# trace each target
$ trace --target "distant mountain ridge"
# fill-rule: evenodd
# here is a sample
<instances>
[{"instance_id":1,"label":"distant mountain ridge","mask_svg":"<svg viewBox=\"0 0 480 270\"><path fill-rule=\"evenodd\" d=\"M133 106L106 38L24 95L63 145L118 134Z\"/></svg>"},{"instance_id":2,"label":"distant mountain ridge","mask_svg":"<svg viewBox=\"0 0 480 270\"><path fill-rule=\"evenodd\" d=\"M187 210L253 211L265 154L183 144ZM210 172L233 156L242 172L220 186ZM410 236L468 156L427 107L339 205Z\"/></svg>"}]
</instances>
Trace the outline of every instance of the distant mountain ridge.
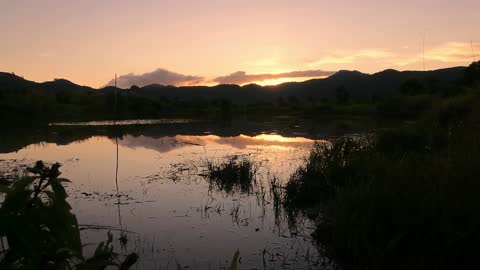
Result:
<instances>
[{"instance_id":1,"label":"distant mountain ridge","mask_svg":"<svg viewBox=\"0 0 480 270\"><path fill-rule=\"evenodd\" d=\"M0 91L11 90L60 90L64 91L75 90L94 90L96 89L86 86L81 86L70 81L65 79L57 79L50 81L40 83L24 79L24 78L16 75L12 73L0 72Z\"/></svg>"},{"instance_id":2,"label":"distant mountain ridge","mask_svg":"<svg viewBox=\"0 0 480 270\"><path fill-rule=\"evenodd\" d=\"M373 74L368 74L357 71L351 71L341 70L326 78L309 80L302 82L290 82L277 85L265 86L249 84L243 86L235 85L200 86L183 87L167 86L155 84L127 89L123 89L140 96L151 97L164 97L188 100L193 99L229 99L237 103L248 103L266 100L270 100L280 97L316 98L331 97L335 96L335 89L343 85L353 98L369 98L373 95L380 96L386 96L396 92L405 81L412 79L432 80L443 84L453 82L463 77L465 67L454 67L429 71L400 71L389 69ZM70 91L93 91L98 94L114 91L114 87L107 87L96 89L86 86L81 86L65 79L57 79L53 81L39 83L27 80L10 73L0 72L0 91L51 91L55 92Z\"/></svg>"}]
</instances>

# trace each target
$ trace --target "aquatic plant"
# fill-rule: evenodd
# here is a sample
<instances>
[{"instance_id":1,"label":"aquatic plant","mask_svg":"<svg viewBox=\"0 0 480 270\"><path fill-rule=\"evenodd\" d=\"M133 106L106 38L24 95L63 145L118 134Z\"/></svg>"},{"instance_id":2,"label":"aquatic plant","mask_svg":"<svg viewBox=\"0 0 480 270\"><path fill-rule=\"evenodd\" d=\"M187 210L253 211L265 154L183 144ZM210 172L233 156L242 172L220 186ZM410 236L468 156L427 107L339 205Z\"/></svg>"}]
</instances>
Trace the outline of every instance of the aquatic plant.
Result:
<instances>
[{"instance_id":1,"label":"aquatic plant","mask_svg":"<svg viewBox=\"0 0 480 270\"><path fill-rule=\"evenodd\" d=\"M251 160L245 157L231 156L224 162L218 164L207 160L207 169L204 176L211 186L227 193L228 194L237 191L244 193L250 193L255 182L255 176L259 166Z\"/></svg>"},{"instance_id":2,"label":"aquatic plant","mask_svg":"<svg viewBox=\"0 0 480 270\"><path fill-rule=\"evenodd\" d=\"M129 254L122 262L118 254L114 252L112 244L112 234L108 233L108 240L99 244L96 249L93 256L87 259L83 255L79 227L76 217L71 211L71 207L67 201L67 194L62 183L69 183L68 179L60 178L60 164L56 163L49 167L45 165L42 161L38 161L34 167L27 169L30 174L15 181L9 186L0 185L0 194L4 195L0 210L0 239L2 244L0 254L0 269L104 269L108 267L115 267L123 270L128 269L137 261L138 257L135 253Z\"/></svg>"}]
</instances>

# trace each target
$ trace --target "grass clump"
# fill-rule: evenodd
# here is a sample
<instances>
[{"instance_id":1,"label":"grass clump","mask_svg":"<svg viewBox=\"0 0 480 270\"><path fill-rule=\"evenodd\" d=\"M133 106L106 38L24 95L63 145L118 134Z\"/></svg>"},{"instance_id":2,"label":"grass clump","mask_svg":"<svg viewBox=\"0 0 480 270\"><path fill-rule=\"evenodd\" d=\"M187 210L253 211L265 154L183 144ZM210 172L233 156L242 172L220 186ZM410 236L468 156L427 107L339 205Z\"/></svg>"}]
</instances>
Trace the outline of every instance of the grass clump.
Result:
<instances>
[{"instance_id":1,"label":"grass clump","mask_svg":"<svg viewBox=\"0 0 480 270\"><path fill-rule=\"evenodd\" d=\"M368 146L366 138L342 138L333 143L319 142L315 143L309 156L305 161L304 165L297 169L295 173L290 178L286 186L286 199L285 203L296 206L308 206L317 202L326 202L335 193L336 187L343 185L346 179L352 177L356 172L351 165L358 157L352 153L360 153L364 147Z\"/></svg>"},{"instance_id":2,"label":"grass clump","mask_svg":"<svg viewBox=\"0 0 480 270\"><path fill-rule=\"evenodd\" d=\"M255 181L255 177L258 166L251 160L245 157L231 156L225 162L217 164L210 161L207 162L207 169L204 175L211 187L214 187L229 194L238 191L244 193L249 193L252 191Z\"/></svg>"}]
</instances>

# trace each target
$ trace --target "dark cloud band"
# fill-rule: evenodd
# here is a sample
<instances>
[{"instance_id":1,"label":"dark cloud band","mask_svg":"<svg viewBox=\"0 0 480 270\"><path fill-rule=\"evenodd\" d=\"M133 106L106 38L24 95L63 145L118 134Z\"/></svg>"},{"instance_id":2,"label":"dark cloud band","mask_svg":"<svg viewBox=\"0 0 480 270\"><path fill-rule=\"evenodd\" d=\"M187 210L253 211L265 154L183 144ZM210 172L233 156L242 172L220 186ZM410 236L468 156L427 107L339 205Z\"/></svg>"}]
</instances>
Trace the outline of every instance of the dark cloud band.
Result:
<instances>
[{"instance_id":1,"label":"dark cloud band","mask_svg":"<svg viewBox=\"0 0 480 270\"><path fill-rule=\"evenodd\" d=\"M117 86L121 88L128 88L134 85L141 87L152 84L183 86L188 86L204 84L207 82L204 77L199 76L187 75L182 74L163 69L158 69L152 72L141 74L134 74L132 73L120 76L117 80ZM240 71L224 76L214 78L210 83L212 82L220 84L244 84L263 81L272 79L289 78L300 78L323 77L329 76L336 73L332 71L316 70L306 70L304 71L296 71L273 74L248 74L244 71ZM114 85L114 80L112 80L106 85Z\"/></svg>"},{"instance_id":2,"label":"dark cloud band","mask_svg":"<svg viewBox=\"0 0 480 270\"><path fill-rule=\"evenodd\" d=\"M263 81L272 79L287 78L318 77L322 77L329 76L335 73L334 71L314 70L307 70L305 71L295 71L282 73L272 74L247 74L243 71L239 71L226 76L221 76L214 79L213 81L220 84L243 84L253 82Z\"/></svg>"},{"instance_id":3,"label":"dark cloud band","mask_svg":"<svg viewBox=\"0 0 480 270\"><path fill-rule=\"evenodd\" d=\"M140 87L152 84L173 85L177 86L184 85L196 85L202 82L204 78L199 76L187 75L182 74L173 72L168 70L160 68L152 72L141 74L134 74L132 73L124 75L118 77L117 82L117 86L121 88L128 88L132 86L132 85L136 85ZM113 85L114 79L107 84L109 85Z\"/></svg>"}]
</instances>

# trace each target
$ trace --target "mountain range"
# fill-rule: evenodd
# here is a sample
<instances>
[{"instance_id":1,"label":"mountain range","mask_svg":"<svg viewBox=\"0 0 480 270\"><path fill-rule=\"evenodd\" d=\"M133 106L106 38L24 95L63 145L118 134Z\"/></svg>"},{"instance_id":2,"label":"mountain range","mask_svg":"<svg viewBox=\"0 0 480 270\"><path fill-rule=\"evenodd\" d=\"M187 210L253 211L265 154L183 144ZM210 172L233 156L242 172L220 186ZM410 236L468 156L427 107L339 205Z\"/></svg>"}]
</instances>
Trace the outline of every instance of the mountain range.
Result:
<instances>
[{"instance_id":1,"label":"mountain range","mask_svg":"<svg viewBox=\"0 0 480 270\"><path fill-rule=\"evenodd\" d=\"M228 99L235 103L249 103L281 97L314 98L327 98L335 96L335 90L343 85L354 99L370 98L374 95L379 97L391 95L397 91L405 81L412 79L418 79L442 85L453 82L462 78L466 67L454 67L449 68L429 71L400 71L389 69L373 74L368 74L357 71L350 71L342 70L326 78L309 80L302 82L292 82L269 86L262 86L255 84L249 84L241 86L237 85L198 86L182 87L154 84L141 87L132 86L132 88L119 90L146 97L165 97L183 100L214 99ZM0 92L35 91L60 92L77 91L89 91L95 94L108 93L115 90L115 87L110 86L97 89L79 85L64 79L57 79L53 81L40 83L28 80L11 73L0 72Z\"/></svg>"}]
</instances>

